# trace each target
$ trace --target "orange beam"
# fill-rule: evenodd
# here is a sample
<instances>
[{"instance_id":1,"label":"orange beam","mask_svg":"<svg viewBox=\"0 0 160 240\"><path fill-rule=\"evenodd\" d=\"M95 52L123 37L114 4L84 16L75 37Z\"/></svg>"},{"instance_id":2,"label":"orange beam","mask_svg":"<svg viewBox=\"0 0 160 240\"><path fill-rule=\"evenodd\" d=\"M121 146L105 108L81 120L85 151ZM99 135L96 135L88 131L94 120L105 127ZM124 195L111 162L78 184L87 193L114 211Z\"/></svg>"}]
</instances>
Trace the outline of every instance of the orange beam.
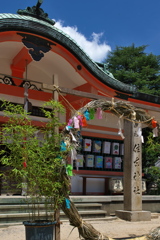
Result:
<instances>
[{"instance_id":1,"label":"orange beam","mask_svg":"<svg viewBox=\"0 0 160 240\"><path fill-rule=\"evenodd\" d=\"M15 86L2 84L0 82L0 94L4 94L12 96L20 97L24 98L24 88ZM30 101L32 99L33 99L41 101L48 101L52 99L52 94L50 93L44 92L42 91L38 91L30 89L28 91Z\"/></svg>"},{"instance_id":2,"label":"orange beam","mask_svg":"<svg viewBox=\"0 0 160 240\"><path fill-rule=\"evenodd\" d=\"M11 67L12 72L12 76L15 76L19 78L23 78L23 75L26 69L26 67L32 60L31 56L29 55L28 51L24 46L20 51L14 58L12 61L12 63L10 67ZM15 79L13 79L16 85L21 85L19 84L23 81L22 80L14 78Z\"/></svg>"},{"instance_id":3,"label":"orange beam","mask_svg":"<svg viewBox=\"0 0 160 240\"><path fill-rule=\"evenodd\" d=\"M79 109L80 108L86 104L91 100L87 98L74 95L69 95L65 96L65 97L70 104L72 104L72 105L75 109ZM85 84L84 84L75 88L74 89L74 90L86 92L96 94L98 94L98 90L96 89L88 83L87 83Z\"/></svg>"}]
</instances>

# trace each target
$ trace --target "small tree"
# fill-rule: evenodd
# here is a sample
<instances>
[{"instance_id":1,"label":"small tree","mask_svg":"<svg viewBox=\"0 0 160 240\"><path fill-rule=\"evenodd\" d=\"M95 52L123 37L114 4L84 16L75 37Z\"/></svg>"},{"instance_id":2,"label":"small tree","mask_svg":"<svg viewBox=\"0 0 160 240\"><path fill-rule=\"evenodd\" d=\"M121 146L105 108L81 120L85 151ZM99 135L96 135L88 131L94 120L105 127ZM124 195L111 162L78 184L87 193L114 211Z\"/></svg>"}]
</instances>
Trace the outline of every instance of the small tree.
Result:
<instances>
[{"instance_id":1,"label":"small tree","mask_svg":"<svg viewBox=\"0 0 160 240\"><path fill-rule=\"evenodd\" d=\"M33 125L32 122L27 113L21 106L12 104L8 102L3 102L4 112L5 116L9 118L3 126L1 133L3 136L3 143L10 152L8 155L6 150L1 150L1 163L10 167L8 171L3 173L7 179L8 176L16 181L17 187L22 188L24 181L27 186L27 191L30 197L28 201L34 204L31 221L35 221L37 214L40 219L39 208L35 207L35 206L44 200L46 207L46 213L48 210L48 207L51 203L51 208L49 211L53 213L62 203L65 197L68 193L69 185L69 179L62 180L62 174L65 168L65 161L63 161L67 154L67 150L61 151L61 143L63 140L62 134L57 134L56 128L62 126L57 115L64 113L64 107L58 102L54 101L50 101L43 106L50 109L41 108L48 120L46 124L44 123L42 128L40 129ZM48 218L54 219L54 215L49 212ZM38 137L38 132L42 132L43 138Z\"/></svg>"}]
</instances>

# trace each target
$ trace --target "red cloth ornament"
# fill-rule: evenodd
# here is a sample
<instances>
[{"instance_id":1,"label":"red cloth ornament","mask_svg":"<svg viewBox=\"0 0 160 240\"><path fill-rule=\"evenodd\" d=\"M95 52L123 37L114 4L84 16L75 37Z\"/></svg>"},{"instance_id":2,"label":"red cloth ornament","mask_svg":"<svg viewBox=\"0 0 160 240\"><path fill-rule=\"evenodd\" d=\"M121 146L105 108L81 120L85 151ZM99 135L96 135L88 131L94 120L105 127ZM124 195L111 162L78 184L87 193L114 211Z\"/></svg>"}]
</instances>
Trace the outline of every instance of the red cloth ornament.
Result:
<instances>
[{"instance_id":1,"label":"red cloth ornament","mask_svg":"<svg viewBox=\"0 0 160 240\"><path fill-rule=\"evenodd\" d=\"M157 127L157 120L156 122L153 118L152 120L151 124L152 122L152 127L155 128Z\"/></svg>"},{"instance_id":2,"label":"red cloth ornament","mask_svg":"<svg viewBox=\"0 0 160 240\"><path fill-rule=\"evenodd\" d=\"M26 168L27 167L27 163L25 162L23 162L23 167Z\"/></svg>"},{"instance_id":3,"label":"red cloth ornament","mask_svg":"<svg viewBox=\"0 0 160 240\"><path fill-rule=\"evenodd\" d=\"M86 127L87 125L87 121L84 115L82 115L82 127Z\"/></svg>"}]
</instances>

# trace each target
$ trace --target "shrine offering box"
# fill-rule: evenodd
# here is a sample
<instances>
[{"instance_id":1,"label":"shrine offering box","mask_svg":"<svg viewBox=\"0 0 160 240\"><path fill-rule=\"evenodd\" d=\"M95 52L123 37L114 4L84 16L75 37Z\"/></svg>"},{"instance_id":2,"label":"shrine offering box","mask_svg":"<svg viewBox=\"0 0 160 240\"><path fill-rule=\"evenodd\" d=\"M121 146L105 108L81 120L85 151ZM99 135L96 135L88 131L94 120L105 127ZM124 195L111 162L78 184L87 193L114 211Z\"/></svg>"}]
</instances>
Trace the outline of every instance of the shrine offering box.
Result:
<instances>
[{"instance_id":1,"label":"shrine offering box","mask_svg":"<svg viewBox=\"0 0 160 240\"><path fill-rule=\"evenodd\" d=\"M120 145L120 155L124 155L124 143L123 143L121 144Z\"/></svg>"}]
</instances>

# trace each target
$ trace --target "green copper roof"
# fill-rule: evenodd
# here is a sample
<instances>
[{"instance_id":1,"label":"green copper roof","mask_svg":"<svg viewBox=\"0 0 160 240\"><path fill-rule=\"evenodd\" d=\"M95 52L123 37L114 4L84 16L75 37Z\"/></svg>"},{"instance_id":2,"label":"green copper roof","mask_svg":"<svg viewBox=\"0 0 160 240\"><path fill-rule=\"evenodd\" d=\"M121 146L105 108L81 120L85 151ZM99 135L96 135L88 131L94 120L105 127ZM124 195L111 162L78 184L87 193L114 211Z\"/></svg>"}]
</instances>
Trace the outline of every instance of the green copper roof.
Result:
<instances>
[{"instance_id":1,"label":"green copper roof","mask_svg":"<svg viewBox=\"0 0 160 240\"><path fill-rule=\"evenodd\" d=\"M30 16L35 18L40 19L51 24L52 25L56 24L55 23L55 21L54 21L49 18L48 19L48 14L44 12L45 11L41 8L40 7L43 2L43 0L38 0L37 4L36 5L36 6L31 7L27 7L27 8L23 10L20 9L16 12L21 15Z\"/></svg>"},{"instance_id":2,"label":"green copper roof","mask_svg":"<svg viewBox=\"0 0 160 240\"><path fill-rule=\"evenodd\" d=\"M0 14L0 31L21 31L29 33L34 33L48 38L49 39L62 45L70 51L75 57L79 59L79 60L97 79L113 89L126 93L130 93L132 94L136 92L136 88L133 86L126 84L123 83L113 77L112 77L111 73L102 68L102 66L94 62L83 50L72 38L48 22L41 19L38 19L34 17L22 15L12 14Z\"/></svg>"}]
</instances>

